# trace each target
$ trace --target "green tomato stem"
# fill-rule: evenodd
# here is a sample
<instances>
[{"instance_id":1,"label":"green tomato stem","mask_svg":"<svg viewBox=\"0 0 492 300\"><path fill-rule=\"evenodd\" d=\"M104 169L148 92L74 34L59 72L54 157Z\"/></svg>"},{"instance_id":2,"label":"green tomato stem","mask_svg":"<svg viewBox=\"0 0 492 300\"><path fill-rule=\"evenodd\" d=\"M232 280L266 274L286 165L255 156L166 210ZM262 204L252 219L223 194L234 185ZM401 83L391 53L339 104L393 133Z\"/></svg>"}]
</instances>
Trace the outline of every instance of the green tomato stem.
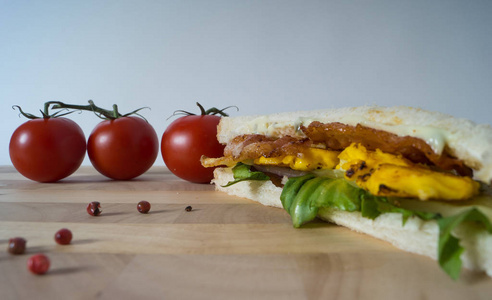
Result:
<instances>
[{"instance_id":1,"label":"green tomato stem","mask_svg":"<svg viewBox=\"0 0 492 300\"><path fill-rule=\"evenodd\" d=\"M107 120L113 120L122 117L126 117L132 115L137 115L141 117L146 121L148 121L137 112L147 107L140 108L129 113L123 115L118 111L118 107L115 103L111 110L104 109L95 105L93 101L89 100L88 105L84 105L68 104L58 101L49 101L44 104L44 109L40 111L44 119L59 117L72 113L76 110L81 111L92 111L97 116L102 119ZM20 106L15 105L11 108L19 110L20 114L29 119L39 119L40 117L23 111ZM53 109L59 109L61 110L54 113L50 113L50 106L52 110ZM66 111L65 114L61 112Z\"/></svg>"},{"instance_id":2,"label":"green tomato stem","mask_svg":"<svg viewBox=\"0 0 492 300\"><path fill-rule=\"evenodd\" d=\"M108 119L112 120L123 116L118 111L116 103L113 106L113 110L107 110L100 107L96 106L92 100L88 100L89 105L82 105L68 104L61 102L53 101L45 103L48 105L53 104L52 109L69 109L82 110L91 111L95 113L99 117L103 119Z\"/></svg>"},{"instance_id":3,"label":"green tomato stem","mask_svg":"<svg viewBox=\"0 0 492 300\"><path fill-rule=\"evenodd\" d=\"M16 105L15 105L11 107L15 110L17 108L19 110L20 114L29 119L38 119L40 118L32 114L24 112L20 106Z\"/></svg>"},{"instance_id":4,"label":"green tomato stem","mask_svg":"<svg viewBox=\"0 0 492 300\"><path fill-rule=\"evenodd\" d=\"M205 110L204 108L200 103L196 102L196 105L199 107L200 111L200 115L204 116L207 115L219 115L223 117L228 117L229 115L224 111L230 108L235 108L239 110L237 106L229 106L222 109L218 109L214 107L210 108L211 109ZM190 116L195 115L197 114L186 111L182 110L176 110L168 119L174 116L181 115Z\"/></svg>"}]
</instances>

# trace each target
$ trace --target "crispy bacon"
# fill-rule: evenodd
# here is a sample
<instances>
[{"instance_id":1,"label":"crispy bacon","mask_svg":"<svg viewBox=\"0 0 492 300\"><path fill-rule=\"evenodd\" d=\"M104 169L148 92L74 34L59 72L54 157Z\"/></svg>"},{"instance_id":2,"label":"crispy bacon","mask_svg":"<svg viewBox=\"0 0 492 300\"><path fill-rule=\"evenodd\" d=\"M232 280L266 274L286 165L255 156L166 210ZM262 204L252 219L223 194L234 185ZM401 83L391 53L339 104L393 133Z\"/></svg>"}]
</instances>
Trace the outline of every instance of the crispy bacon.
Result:
<instances>
[{"instance_id":1,"label":"crispy bacon","mask_svg":"<svg viewBox=\"0 0 492 300\"><path fill-rule=\"evenodd\" d=\"M255 134L253 135L243 135L235 137L225 148L224 152L224 156L230 156L238 160L253 159L263 156L266 157L275 157L287 155L295 155L300 152L302 152L302 148L307 148L311 147L312 142L308 139L305 138L301 139L289 136L285 136L278 139Z\"/></svg>"}]
</instances>

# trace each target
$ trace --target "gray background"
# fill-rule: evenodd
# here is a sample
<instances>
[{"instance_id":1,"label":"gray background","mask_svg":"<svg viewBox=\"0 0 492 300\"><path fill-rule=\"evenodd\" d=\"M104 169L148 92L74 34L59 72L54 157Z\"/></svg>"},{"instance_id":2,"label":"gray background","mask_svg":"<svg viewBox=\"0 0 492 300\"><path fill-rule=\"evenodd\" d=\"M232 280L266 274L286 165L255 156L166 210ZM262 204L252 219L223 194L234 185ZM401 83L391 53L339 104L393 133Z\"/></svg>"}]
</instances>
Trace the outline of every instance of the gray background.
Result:
<instances>
[{"instance_id":1,"label":"gray background","mask_svg":"<svg viewBox=\"0 0 492 300\"><path fill-rule=\"evenodd\" d=\"M3 120L0 133L0 165L9 165L8 145L11 133L26 120L10 107L16 104L36 114L46 101L55 100L85 105L90 98L97 104L109 108L116 102L124 113L143 106L152 108L141 112L154 127L159 138L173 119L166 119L177 109L197 111L196 100L208 107L238 105L239 111L230 110L231 115L242 115L373 104L382 105L405 105L440 111L482 123L492 123L492 1L188 1L0 1L0 99ZM70 116L83 128L87 138L99 120L89 112ZM164 165L160 154L155 165Z\"/></svg>"}]
</instances>

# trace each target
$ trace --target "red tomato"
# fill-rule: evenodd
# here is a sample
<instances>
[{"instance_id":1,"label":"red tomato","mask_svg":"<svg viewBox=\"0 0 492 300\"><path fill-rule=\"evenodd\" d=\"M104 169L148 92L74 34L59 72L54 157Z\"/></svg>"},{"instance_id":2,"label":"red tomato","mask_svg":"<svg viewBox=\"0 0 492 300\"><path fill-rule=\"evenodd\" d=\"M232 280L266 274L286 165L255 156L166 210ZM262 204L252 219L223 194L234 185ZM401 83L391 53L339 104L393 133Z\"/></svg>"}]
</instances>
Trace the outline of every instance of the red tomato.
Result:
<instances>
[{"instance_id":1,"label":"red tomato","mask_svg":"<svg viewBox=\"0 0 492 300\"><path fill-rule=\"evenodd\" d=\"M224 146L217 141L217 126L220 120L220 116L210 115L191 115L178 118L167 127L162 137L161 146L161 152L164 161L169 170L179 177L188 181L199 183L209 183L213 178L213 172L214 168L206 168L201 165L200 160L202 155L210 157L221 157L223 154Z\"/></svg>"},{"instance_id":2,"label":"red tomato","mask_svg":"<svg viewBox=\"0 0 492 300\"><path fill-rule=\"evenodd\" d=\"M12 163L19 173L32 180L43 182L55 182L64 178L70 175L78 169L83 161L86 149L86 143L84 134L82 130L74 121L64 118L41 118L27 121L16 129L11 138L9 146L9 152Z\"/></svg>"},{"instance_id":3,"label":"red tomato","mask_svg":"<svg viewBox=\"0 0 492 300\"><path fill-rule=\"evenodd\" d=\"M97 171L110 178L118 180L128 180L136 177L146 172L154 163L158 153L158 138L156 133L152 126L146 121L139 117L130 116L109 120L103 121L96 126L89 137L87 145L87 151L91 162Z\"/></svg>"}]
</instances>

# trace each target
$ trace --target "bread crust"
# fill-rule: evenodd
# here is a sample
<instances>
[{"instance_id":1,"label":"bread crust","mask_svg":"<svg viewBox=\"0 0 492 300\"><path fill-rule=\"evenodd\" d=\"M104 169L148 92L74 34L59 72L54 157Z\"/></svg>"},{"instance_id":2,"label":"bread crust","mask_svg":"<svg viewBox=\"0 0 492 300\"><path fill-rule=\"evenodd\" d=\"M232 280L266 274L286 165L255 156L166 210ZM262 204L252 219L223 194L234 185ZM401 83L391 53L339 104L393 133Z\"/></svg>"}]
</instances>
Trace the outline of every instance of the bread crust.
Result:
<instances>
[{"instance_id":1,"label":"bread crust","mask_svg":"<svg viewBox=\"0 0 492 300\"><path fill-rule=\"evenodd\" d=\"M434 112L421 109L402 106L393 107L363 106L356 107L329 109L310 111L286 112L267 115L228 117L223 118L219 124L217 137L220 143L226 144L236 136L243 134L263 134L269 136L280 137L286 135L298 135L303 134L296 129L301 123L306 126L311 122L316 120L325 123L338 122L353 126L360 124L368 127L386 131L402 136L422 137L428 135L431 142L437 138L443 140L439 142L452 155L464 161L467 166L474 170L474 178L487 184L492 184L492 126L488 124L477 124L471 121L438 112Z\"/></svg>"}]
</instances>

